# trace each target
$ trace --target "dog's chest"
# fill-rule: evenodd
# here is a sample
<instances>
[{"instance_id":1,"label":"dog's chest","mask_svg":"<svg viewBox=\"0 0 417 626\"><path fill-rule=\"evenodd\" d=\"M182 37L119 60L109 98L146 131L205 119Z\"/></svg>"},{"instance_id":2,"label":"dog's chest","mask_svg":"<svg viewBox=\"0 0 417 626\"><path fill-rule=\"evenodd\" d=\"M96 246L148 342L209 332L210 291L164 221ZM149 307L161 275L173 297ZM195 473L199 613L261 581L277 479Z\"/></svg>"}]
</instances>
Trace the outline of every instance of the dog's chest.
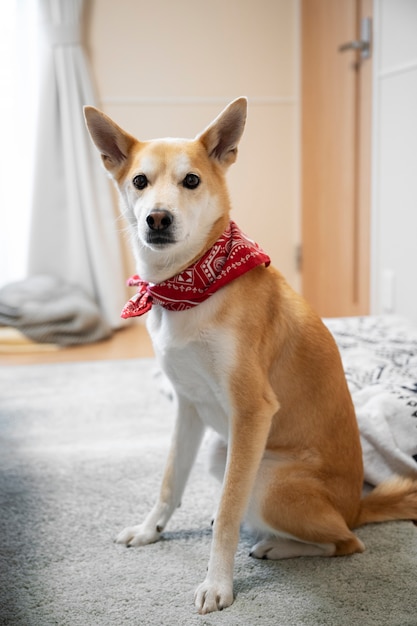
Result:
<instances>
[{"instance_id":1,"label":"dog's chest","mask_svg":"<svg viewBox=\"0 0 417 626\"><path fill-rule=\"evenodd\" d=\"M172 315L158 311L151 317L148 326L161 367L172 383L178 395L194 404L202 420L222 435L227 438L229 417L231 412L230 389L230 376L235 364L235 348L233 336L221 328L214 328L205 323L204 315L194 315L198 308Z\"/></svg>"}]
</instances>

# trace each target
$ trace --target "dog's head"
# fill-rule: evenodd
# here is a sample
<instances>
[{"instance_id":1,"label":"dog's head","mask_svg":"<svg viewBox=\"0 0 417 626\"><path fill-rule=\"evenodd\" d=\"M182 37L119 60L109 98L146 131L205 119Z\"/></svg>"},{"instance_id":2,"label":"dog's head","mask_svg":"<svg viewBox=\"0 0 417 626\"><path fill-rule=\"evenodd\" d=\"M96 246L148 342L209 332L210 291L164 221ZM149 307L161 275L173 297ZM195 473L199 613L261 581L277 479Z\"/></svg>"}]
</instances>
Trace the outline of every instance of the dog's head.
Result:
<instances>
[{"instance_id":1,"label":"dog's head","mask_svg":"<svg viewBox=\"0 0 417 626\"><path fill-rule=\"evenodd\" d=\"M200 134L193 140L179 139L162 139L140 142L124 131L108 117L94 107L84 107L87 126L94 143L100 152L104 166L114 181L121 197L121 206L129 225L133 247L141 278L157 283L175 274L201 255L212 245L228 224L230 207L225 180L225 171L236 160L237 147L245 125L247 105L246 98L239 98L228 105L216 119Z\"/></svg>"}]
</instances>

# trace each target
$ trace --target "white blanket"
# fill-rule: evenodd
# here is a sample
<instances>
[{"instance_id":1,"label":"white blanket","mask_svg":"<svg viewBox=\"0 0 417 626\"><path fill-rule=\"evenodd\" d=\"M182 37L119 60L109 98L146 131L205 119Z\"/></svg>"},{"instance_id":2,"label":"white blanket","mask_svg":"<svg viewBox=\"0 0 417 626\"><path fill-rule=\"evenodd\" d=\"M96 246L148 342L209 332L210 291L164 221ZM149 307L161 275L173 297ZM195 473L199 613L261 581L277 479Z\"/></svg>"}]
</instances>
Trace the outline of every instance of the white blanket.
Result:
<instances>
[{"instance_id":1,"label":"white blanket","mask_svg":"<svg viewBox=\"0 0 417 626\"><path fill-rule=\"evenodd\" d=\"M360 317L329 319L324 321L337 341L356 411L361 436L366 482L375 485L394 475L414 475L417 479L417 330L401 318L389 316Z\"/></svg>"}]
</instances>

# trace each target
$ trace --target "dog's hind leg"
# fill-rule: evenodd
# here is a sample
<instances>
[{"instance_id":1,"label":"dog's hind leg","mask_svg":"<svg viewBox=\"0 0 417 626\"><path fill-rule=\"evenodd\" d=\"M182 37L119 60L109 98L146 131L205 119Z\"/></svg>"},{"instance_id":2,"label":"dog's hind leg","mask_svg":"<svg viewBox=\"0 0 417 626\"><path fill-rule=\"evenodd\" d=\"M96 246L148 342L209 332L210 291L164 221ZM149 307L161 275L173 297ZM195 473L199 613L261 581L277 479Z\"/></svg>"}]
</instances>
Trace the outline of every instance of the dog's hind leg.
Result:
<instances>
[{"instance_id":1,"label":"dog's hind leg","mask_svg":"<svg viewBox=\"0 0 417 626\"><path fill-rule=\"evenodd\" d=\"M116 542L125 544L129 547L146 545L157 541L173 513L180 503L185 486L197 453L204 433L204 425L200 419L193 405L179 397L178 402L178 414L170 452L165 470L159 497L157 502L142 524L124 529L116 538Z\"/></svg>"},{"instance_id":2,"label":"dog's hind leg","mask_svg":"<svg viewBox=\"0 0 417 626\"><path fill-rule=\"evenodd\" d=\"M211 436L209 443L209 450L208 465L210 473L221 483L223 482L227 459L227 443L221 436L214 432Z\"/></svg>"},{"instance_id":3,"label":"dog's hind leg","mask_svg":"<svg viewBox=\"0 0 417 626\"><path fill-rule=\"evenodd\" d=\"M274 466L269 462L263 462L260 469L248 513L248 520L251 527L259 531L265 537L252 548L251 555L257 558L278 559L302 556L332 556L350 554L364 551L364 545L349 528L342 512L338 510L328 490L322 480L314 475L314 470L302 463L291 463Z\"/></svg>"},{"instance_id":4,"label":"dog's hind leg","mask_svg":"<svg viewBox=\"0 0 417 626\"><path fill-rule=\"evenodd\" d=\"M227 460L227 442L219 435L213 432L210 439L209 444L208 467L210 473L221 483L223 482ZM211 520L211 524L214 525L214 522L217 515L217 508L213 514Z\"/></svg>"}]
</instances>

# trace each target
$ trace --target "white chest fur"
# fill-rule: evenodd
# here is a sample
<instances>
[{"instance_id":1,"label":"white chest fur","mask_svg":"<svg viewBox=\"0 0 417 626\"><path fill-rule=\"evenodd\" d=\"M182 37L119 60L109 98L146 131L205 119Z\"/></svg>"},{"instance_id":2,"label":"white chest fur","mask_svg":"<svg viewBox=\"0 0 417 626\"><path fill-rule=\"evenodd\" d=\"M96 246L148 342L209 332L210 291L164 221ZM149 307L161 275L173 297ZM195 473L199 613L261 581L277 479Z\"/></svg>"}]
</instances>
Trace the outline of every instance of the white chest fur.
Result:
<instances>
[{"instance_id":1,"label":"white chest fur","mask_svg":"<svg viewBox=\"0 0 417 626\"><path fill-rule=\"evenodd\" d=\"M211 323L217 304L215 295L208 301L186 311L178 312L170 312L158 306L154 307L148 316L148 326L160 365L172 383L178 395L193 403L204 423L212 428L227 439L229 419L231 408L229 383L231 371L235 362L235 344L233 334L225 328L219 328Z\"/></svg>"}]
</instances>

